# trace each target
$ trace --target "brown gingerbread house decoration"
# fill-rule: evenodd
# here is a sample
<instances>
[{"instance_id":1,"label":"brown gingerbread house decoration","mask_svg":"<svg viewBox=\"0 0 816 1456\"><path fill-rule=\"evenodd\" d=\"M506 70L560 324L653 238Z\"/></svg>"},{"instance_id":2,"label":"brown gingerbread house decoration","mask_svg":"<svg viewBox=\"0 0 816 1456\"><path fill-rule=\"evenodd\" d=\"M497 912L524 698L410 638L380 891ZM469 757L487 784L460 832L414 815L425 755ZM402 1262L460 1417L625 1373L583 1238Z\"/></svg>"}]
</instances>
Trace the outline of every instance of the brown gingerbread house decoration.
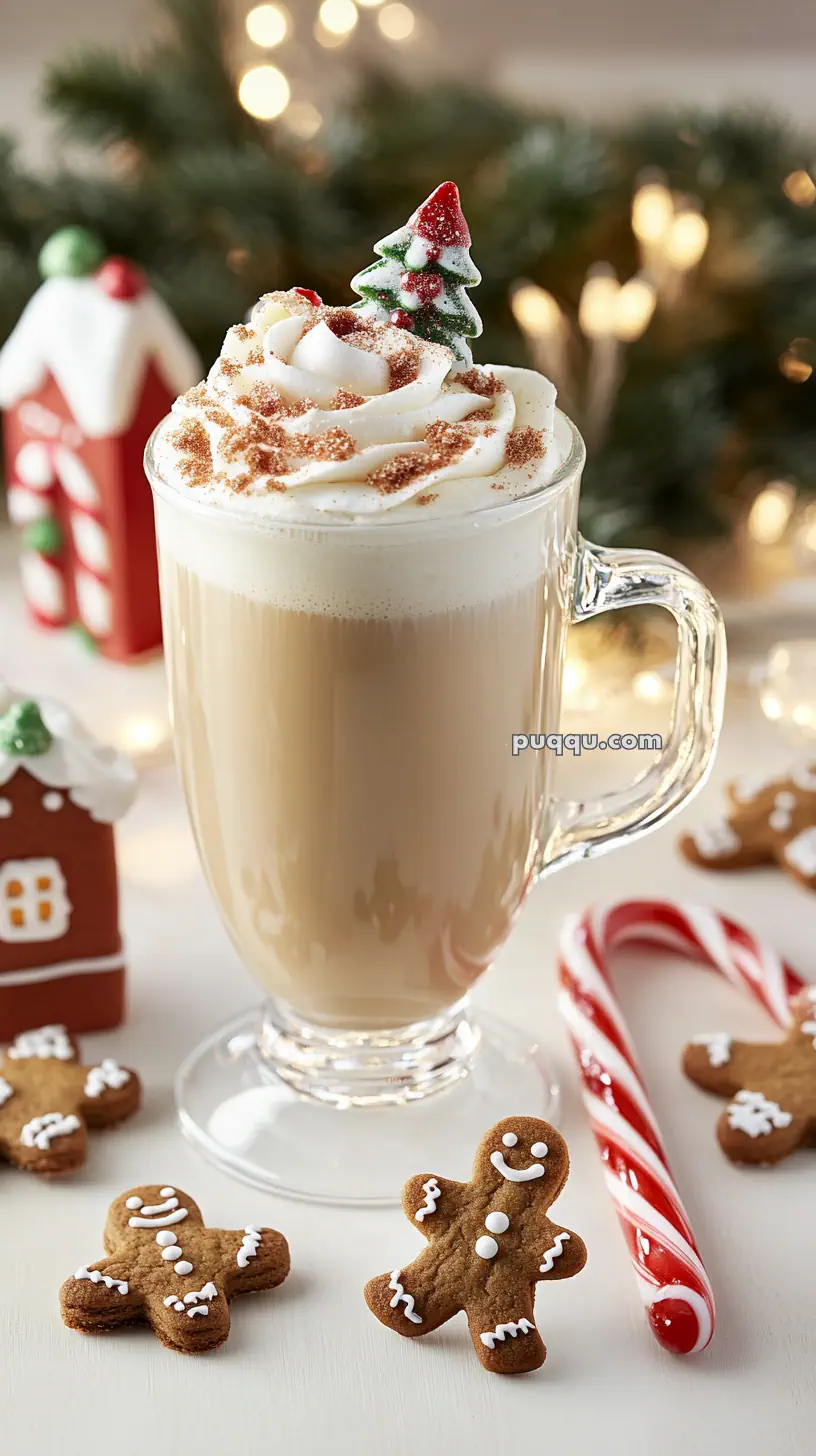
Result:
<instances>
[{"instance_id":1,"label":"brown gingerbread house decoration","mask_svg":"<svg viewBox=\"0 0 816 1456\"><path fill-rule=\"evenodd\" d=\"M98 743L62 704L22 699L0 686L0 1041L10 1040L29 1026L59 1022L71 1031L89 1031L113 1027L121 1021L124 1008L124 958L118 920L118 893L113 824L129 806L135 794L135 773L126 758Z\"/></svg>"}]
</instances>

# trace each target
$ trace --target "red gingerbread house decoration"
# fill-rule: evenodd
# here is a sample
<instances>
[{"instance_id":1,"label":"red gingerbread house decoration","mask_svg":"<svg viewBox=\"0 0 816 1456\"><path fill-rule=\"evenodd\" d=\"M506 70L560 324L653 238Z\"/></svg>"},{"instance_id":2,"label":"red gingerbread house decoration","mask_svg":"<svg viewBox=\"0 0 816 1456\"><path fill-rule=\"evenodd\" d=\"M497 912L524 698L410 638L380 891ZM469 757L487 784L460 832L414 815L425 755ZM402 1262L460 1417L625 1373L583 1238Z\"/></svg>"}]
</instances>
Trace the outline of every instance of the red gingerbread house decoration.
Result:
<instances>
[{"instance_id":1,"label":"red gingerbread house decoration","mask_svg":"<svg viewBox=\"0 0 816 1456\"><path fill-rule=\"evenodd\" d=\"M59 1022L73 1032L111 1028L122 1020L124 1005L124 957L118 921L118 894L113 824L133 801L136 785L135 771L124 757L98 743L60 703L21 699L0 685L0 1041L7 1041L31 1026Z\"/></svg>"},{"instance_id":2,"label":"red gingerbread house decoration","mask_svg":"<svg viewBox=\"0 0 816 1456\"><path fill-rule=\"evenodd\" d=\"M50 275L31 300L0 354L0 407L4 408L9 512L22 537L21 565L24 595L36 621L51 628L79 623L107 657L126 661L160 646L161 632L152 500L142 467L143 447L177 395L201 377L200 361L167 307L128 260L110 257L87 276ZM84 237L80 229L55 235L41 257L67 233Z\"/></svg>"}]
</instances>

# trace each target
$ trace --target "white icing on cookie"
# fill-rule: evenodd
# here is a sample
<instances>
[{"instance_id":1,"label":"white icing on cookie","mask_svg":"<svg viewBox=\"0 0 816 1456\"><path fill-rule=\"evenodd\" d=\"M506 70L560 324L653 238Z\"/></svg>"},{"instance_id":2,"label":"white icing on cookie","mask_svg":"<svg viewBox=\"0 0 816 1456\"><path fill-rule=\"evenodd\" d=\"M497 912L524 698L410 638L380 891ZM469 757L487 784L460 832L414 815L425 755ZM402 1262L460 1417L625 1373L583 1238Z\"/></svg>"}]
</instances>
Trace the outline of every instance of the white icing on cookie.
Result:
<instances>
[{"instance_id":1,"label":"white icing on cookie","mask_svg":"<svg viewBox=\"0 0 816 1456\"><path fill-rule=\"evenodd\" d=\"M508 1147L513 1147L518 1143L518 1139L517 1135L511 1132L509 1132L503 1135L502 1140L503 1144Z\"/></svg>"},{"instance_id":2,"label":"white icing on cookie","mask_svg":"<svg viewBox=\"0 0 816 1456\"><path fill-rule=\"evenodd\" d=\"M185 1276L192 1272L194 1267L191 1261L186 1259L182 1259L174 1264L174 1272L181 1276Z\"/></svg>"},{"instance_id":3,"label":"white icing on cookie","mask_svg":"<svg viewBox=\"0 0 816 1456\"><path fill-rule=\"evenodd\" d=\"M76 1281L89 1280L95 1284L103 1283L108 1290L116 1289L119 1294L125 1295L130 1291L127 1281L117 1280L96 1270L91 1271L84 1267L76 1271L74 1277Z\"/></svg>"},{"instance_id":4,"label":"white icing on cookie","mask_svg":"<svg viewBox=\"0 0 816 1456\"><path fill-rule=\"evenodd\" d=\"M510 1225L510 1220L506 1213L502 1211L493 1211L488 1214L485 1220L485 1226L491 1234L500 1234L506 1232Z\"/></svg>"},{"instance_id":5,"label":"white icing on cookie","mask_svg":"<svg viewBox=\"0 0 816 1456\"><path fill-rule=\"evenodd\" d=\"M786 845L783 853L785 861L807 878L816 876L816 825L804 830Z\"/></svg>"},{"instance_id":6,"label":"white icing on cookie","mask_svg":"<svg viewBox=\"0 0 816 1456\"><path fill-rule=\"evenodd\" d=\"M701 1045L706 1048L710 1065L715 1068L724 1067L730 1060L732 1043L733 1039L730 1034L722 1032L707 1034L702 1034L693 1038L693 1045Z\"/></svg>"},{"instance_id":7,"label":"white icing on cookie","mask_svg":"<svg viewBox=\"0 0 816 1456\"><path fill-rule=\"evenodd\" d=\"M45 1114L31 1120L21 1129L20 1140L26 1147L35 1147L44 1151L49 1149L52 1141L57 1138L69 1135L80 1130L81 1125L78 1117L73 1114L65 1115L56 1112Z\"/></svg>"},{"instance_id":8,"label":"white icing on cookie","mask_svg":"<svg viewBox=\"0 0 816 1456\"><path fill-rule=\"evenodd\" d=\"M548 1145L543 1142L536 1142L531 1146L530 1151L533 1156L537 1158L545 1158L549 1151Z\"/></svg>"},{"instance_id":9,"label":"white icing on cookie","mask_svg":"<svg viewBox=\"0 0 816 1456\"><path fill-rule=\"evenodd\" d=\"M388 1288L396 1292L390 1302L390 1307L397 1308L401 1301L405 1306L404 1314L409 1321L416 1324L422 1323L422 1317L414 1311L414 1296L406 1294L402 1285L399 1281L401 1270L398 1268L392 1271Z\"/></svg>"},{"instance_id":10,"label":"white icing on cookie","mask_svg":"<svg viewBox=\"0 0 816 1456\"><path fill-rule=\"evenodd\" d=\"M133 1195L127 1199L125 1205L129 1209L140 1209L143 1205L143 1200L137 1195Z\"/></svg>"},{"instance_id":11,"label":"white icing on cookie","mask_svg":"<svg viewBox=\"0 0 816 1456\"><path fill-rule=\"evenodd\" d=\"M724 819L699 828L692 833L692 841L699 854L707 859L725 858L741 849L741 841L731 825Z\"/></svg>"},{"instance_id":12,"label":"white icing on cookie","mask_svg":"<svg viewBox=\"0 0 816 1456\"><path fill-rule=\"evenodd\" d=\"M728 1123L731 1128L742 1132L752 1138L769 1134L774 1129L781 1129L789 1126L792 1121L792 1114L782 1111L778 1104L765 1098L764 1094L745 1090L741 1090L727 1108Z\"/></svg>"},{"instance_id":13,"label":"white icing on cookie","mask_svg":"<svg viewBox=\"0 0 816 1456\"><path fill-rule=\"evenodd\" d=\"M246 1268L250 1259L254 1258L262 1240L261 1230L255 1226L246 1226L245 1233L241 1246L237 1254L237 1263L239 1268Z\"/></svg>"},{"instance_id":14,"label":"white icing on cookie","mask_svg":"<svg viewBox=\"0 0 816 1456\"><path fill-rule=\"evenodd\" d=\"M169 1187L165 1187L160 1190L160 1197L165 1198L169 1198L174 1196L176 1192L175 1188Z\"/></svg>"},{"instance_id":15,"label":"white icing on cookie","mask_svg":"<svg viewBox=\"0 0 816 1456\"><path fill-rule=\"evenodd\" d=\"M175 1235L169 1230L160 1230L156 1235L156 1243L163 1248L167 1248L175 1243Z\"/></svg>"},{"instance_id":16,"label":"white icing on cookie","mask_svg":"<svg viewBox=\"0 0 816 1456\"><path fill-rule=\"evenodd\" d=\"M496 1257L499 1251L499 1246L495 1238L488 1235L483 1235L477 1239L474 1248L477 1255L484 1260L490 1260Z\"/></svg>"},{"instance_id":17,"label":"white icing on cookie","mask_svg":"<svg viewBox=\"0 0 816 1456\"><path fill-rule=\"evenodd\" d=\"M209 1315L209 1306L207 1302L217 1298L218 1292L213 1282L207 1282L200 1291L191 1291L184 1295L183 1300L173 1293L165 1298L163 1302L166 1308L172 1307L177 1312L186 1314L190 1317L205 1315Z\"/></svg>"},{"instance_id":18,"label":"white icing on cookie","mask_svg":"<svg viewBox=\"0 0 816 1456\"><path fill-rule=\"evenodd\" d=\"M22 1059L35 1058L44 1060L51 1059L69 1061L74 1059L74 1050L64 1025L50 1025L19 1034L7 1052L7 1056L12 1059Z\"/></svg>"},{"instance_id":19,"label":"white icing on cookie","mask_svg":"<svg viewBox=\"0 0 816 1456\"><path fill-rule=\"evenodd\" d=\"M161 1256L163 1260L170 1261L174 1261L182 1256L183 1250L173 1241L162 1249ZM172 1233L170 1238L173 1239Z\"/></svg>"},{"instance_id":20,"label":"white icing on cookie","mask_svg":"<svg viewBox=\"0 0 816 1456\"><path fill-rule=\"evenodd\" d=\"M563 1254L563 1246L570 1238L569 1232L560 1232L554 1236L554 1243L544 1254L544 1262L539 1266L540 1272L546 1274L552 1270L555 1260Z\"/></svg>"},{"instance_id":21,"label":"white icing on cookie","mask_svg":"<svg viewBox=\"0 0 816 1456\"><path fill-rule=\"evenodd\" d=\"M152 1228L173 1226L187 1218L189 1211L185 1208L177 1208L163 1217L132 1216L128 1221L130 1227L137 1228Z\"/></svg>"},{"instance_id":22,"label":"white icing on cookie","mask_svg":"<svg viewBox=\"0 0 816 1456\"><path fill-rule=\"evenodd\" d=\"M415 1213L415 1221L422 1222L429 1215L435 1213L438 1200L442 1194L436 1178L431 1178L422 1185L422 1190L425 1195L425 1202Z\"/></svg>"},{"instance_id":23,"label":"white icing on cookie","mask_svg":"<svg viewBox=\"0 0 816 1456\"><path fill-rule=\"evenodd\" d=\"M121 1067L113 1058L105 1058L100 1064L89 1069L84 1086L84 1096L91 1098L97 1098L107 1089L117 1090L124 1086L131 1078L131 1072Z\"/></svg>"},{"instance_id":24,"label":"white icing on cookie","mask_svg":"<svg viewBox=\"0 0 816 1456\"><path fill-rule=\"evenodd\" d=\"M495 1150L490 1156L490 1162L501 1174L508 1181L519 1183L537 1179L544 1176L545 1170L541 1164L535 1163L525 1169L513 1169L506 1164L503 1154Z\"/></svg>"},{"instance_id":25,"label":"white icing on cookie","mask_svg":"<svg viewBox=\"0 0 816 1456\"><path fill-rule=\"evenodd\" d=\"M480 1334L480 1340L491 1352L495 1347L497 1341L503 1343L508 1335L514 1339L520 1334L524 1334L534 1331L535 1325L527 1319L523 1318L516 1322L512 1321L504 1324L498 1324L494 1330Z\"/></svg>"},{"instance_id":26,"label":"white icing on cookie","mask_svg":"<svg viewBox=\"0 0 816 1456\"><path fill-rule=\"evenodd\" d=\"M813 1037L813 1042L814 1050L816 1050L816 1020L808 1020L800 1024L800 1031L806 1036Z\"/></svg>"},{"instance_id":27,"label":"white icing on cookie","mask_svg":"<svg viewBox=\"0 0 816 1456\"><path fill-rule=\"evenodd\" d=\"M775 795L773 808L769 816L769 827L776 832L783 833L790 828L792 821L792 812L796 807L797 799L791 791L781 791Z\"/></svg>"},{"instance_id":28,"label":"white icing on cookie","mask_svg":"<svg viewBox=\"0 0 816 1456\"><path fill-rule=\"evenodd\" d=\"M14 1094L14 1088L0 1075L0 1109Z\"/></svg>"}]
</instances>

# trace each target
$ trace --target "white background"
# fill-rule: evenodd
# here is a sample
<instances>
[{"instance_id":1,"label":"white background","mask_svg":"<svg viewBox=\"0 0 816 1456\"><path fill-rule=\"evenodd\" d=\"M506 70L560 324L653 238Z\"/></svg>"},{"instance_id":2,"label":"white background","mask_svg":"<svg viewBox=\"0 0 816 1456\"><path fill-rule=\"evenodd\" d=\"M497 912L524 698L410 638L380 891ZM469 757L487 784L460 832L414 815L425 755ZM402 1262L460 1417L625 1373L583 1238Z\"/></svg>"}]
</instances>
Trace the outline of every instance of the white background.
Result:
<instances>
[{"instance_id":1,"label":"white background","mask_svg":"<svg viewBox=\"0 0 816 1456\"><path fill-rule=\"evenodd\" d=\"M721 756L712 781L680 820L614 856L564 871L535 890L500 962L479 987L477 1000L542 1036L564 1084L562 1128L570 1143L574 1168L556 1215L586 1239L590 1261L579 1278L539 1289L535 1316L551 1352L542 1371L513 1380L490 1376L477 1364L462 1316L423 1341L402 1341L371 1317L360 1293L367 1277L411 1260L421 1244L399 1209L362 1213L296 1204L238 1185L201 1161L175 1131L170 1080L184 1053L222 1020L256 999L253 983L237 962L200 878L172 768L152 770L120 833L125 928L130 948L132 1008L124 1030L84 1039L88 1060L110 1053L140 1069L147 1090L143 1111L118 1131L93 1137L87 1167L69 1180L51 1184L0 1166L0 1444L5 1455L157 1456L188 1451L360 1456L545 1451L562 1456L690 1456L802 1456L813 1451L816 1350L816 1161L804 1152L775 1170L735 1170L718 1151L713 1132L720 1105L682 1079L679 1050L694 1033L720 1028L759 1038L776 1034L760 1011L707 971L655 956L620 958L615 971L675 1170L718 1296L719 1326L710 1350L685 1361L663 1353L649 1333L578 1095L567 1042L554 1007L554 944L561 917L598 899L662 896L713 903L770 938L805 973L816 975L816 900L772 870L717 879L680 862L673 847L678 828L719 812L724 779L786 762L790 749L759 714L746 690L733 690ZM56 1294L64 1277L102 1254L101 1235L108 1204L120 1191L139 1182L172 1183L196 1196L210 1224L238 1229L250 1221L280 1227L291 1243L293 1272L281 1290L234 1303L231 1339L217 1354L195 1360L165 1351L144 1328L93 1339L61 1325ZM60 691L79 707L84 678L70 643L27 633L20 625L16 589L9 576L0 586L0 671L30 689ZM598 755L563 774L589 792L611 769ZM466 1177L473 1149L462 1147L458 1164L436 1172Z\"/></svg>"}]
</instances>

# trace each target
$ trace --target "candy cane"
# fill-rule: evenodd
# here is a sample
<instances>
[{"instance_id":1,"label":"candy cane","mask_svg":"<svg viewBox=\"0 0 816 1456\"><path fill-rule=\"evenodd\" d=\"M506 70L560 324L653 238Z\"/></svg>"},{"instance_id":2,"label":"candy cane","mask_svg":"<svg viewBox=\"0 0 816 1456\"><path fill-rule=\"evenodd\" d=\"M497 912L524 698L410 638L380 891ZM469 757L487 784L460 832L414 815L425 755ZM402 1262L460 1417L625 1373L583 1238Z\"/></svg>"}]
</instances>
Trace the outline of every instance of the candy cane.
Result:
<instances>
[{"instance_id":1,"label":"candy cane","mask_svg":"<svg viewBox=\"0 0 816 1456\"><path fill-rule=\"evenodd\" d=\"M671 1173L659 1127L647 1096L631 1038L609 978L608 954L624 943L672 950L717 970L760 1002L781 1027L792 1023L790 1000L805 983L776 952L735 922L711 910L659 901L627 901L568 920L561 935L559 966L559 1005L571 1036L582 1081L582 1093L602 1160L607 1186L620 1219L651 1328L659 1343L674 1354L689 1354L704 1349L713 1335L715 1316L714 1295L683 1204Z\"/></svg>"}]
</instances>

